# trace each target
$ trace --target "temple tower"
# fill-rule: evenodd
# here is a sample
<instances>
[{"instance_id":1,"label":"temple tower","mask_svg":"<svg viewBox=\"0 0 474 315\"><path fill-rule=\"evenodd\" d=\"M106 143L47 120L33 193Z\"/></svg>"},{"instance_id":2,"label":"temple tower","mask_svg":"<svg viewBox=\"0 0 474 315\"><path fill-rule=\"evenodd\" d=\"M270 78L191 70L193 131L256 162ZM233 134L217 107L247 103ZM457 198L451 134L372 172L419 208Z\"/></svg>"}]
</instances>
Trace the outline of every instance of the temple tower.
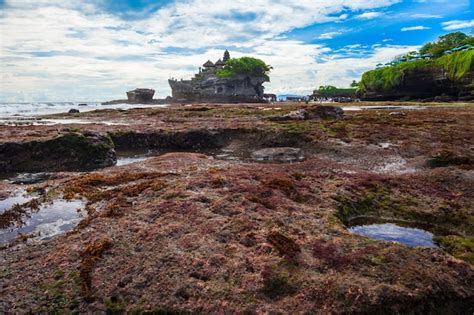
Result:
<instances>
[{"instance_id":1,"label":"temple tower","mask_svg":"<svg viewBox=\"0 0 474 315\"><path fill-rule=\"evenodd\" d=\"M228 50L227 49L224 53L223 60L224 63L228 60L230 59L230 54Z\"/></svg>"}]
</instances>

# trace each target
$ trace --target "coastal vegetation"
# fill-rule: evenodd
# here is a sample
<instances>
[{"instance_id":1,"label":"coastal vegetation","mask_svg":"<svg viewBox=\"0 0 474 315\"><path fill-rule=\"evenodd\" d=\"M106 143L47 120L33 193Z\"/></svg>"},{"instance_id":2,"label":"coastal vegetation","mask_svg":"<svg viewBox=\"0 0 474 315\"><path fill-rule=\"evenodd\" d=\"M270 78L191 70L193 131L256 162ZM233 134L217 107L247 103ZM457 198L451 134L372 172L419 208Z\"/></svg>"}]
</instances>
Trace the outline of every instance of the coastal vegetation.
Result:
<instances>
[{"instance_id":1,"label":"coastal vegetation","mask_svg":"<svg viewBox=\"0 0 474 315\"><path fill-rule=\"evenodd\" d=\"M332 97L344 95L345 96L351 96L351 97L356 95L357 88L356 87L358 83L354 82L353 81L350 88L339 88L334 86L328 85L324 86L320 86L319 89L313 91L313 95L315 95L323 97Z\"/></svg>"},{"instance_id":2,"label":"coastal vegetation","mask_svg":"<svg viewBox=\"0 0 474 315\"><path fill-rule=\"evenodd\" d=\"M420 50L420 54L430 54L436 57L441 57L446 51L465 45L474 45L474 36L470 36L465 34L461 32L450 33L439 37L438 41L428 43L423 46Z\"/></svg>"},{"instance_id":3,"label":"coastal vegetation","mask_svg":"<svg viewBox=\"0 0 474 315\"><path fill-rule=\"evenodd\" d=\"M474 52L472 44L474 43L474 37L460 32L456 32L442 36L435 42L424 45L419 52L409 52L407 55L398 57L393 61L383 66L378 64L378 68L364 73L358 86L358 94L363 94L369 91L387 92L394 89L401 84L407 75L412 76L420 75L425 76L432 74L447 72L449 80L455 84L459 83L464 80L469 73L473 71L474 67Z\"/></svg>"},{"instance_id":4,"label":"coastal vegetation","mask_svg":"<svg viewBox=\"0 0 474 315\"><path fill-rule=\"evenodd\" d=\"M225 66L221 69L215 73L220 77L232 77L240 75L248 75L254 77L264 77L268 83L270 81L269 74L272 69L272 66L266 64L263 60L251 57L241 57L239 58L234 58L227 60Z\"/></svg>"},{"instance_id":5,"label":"coastal vegetation","mask_svg":"<svg viewBox=\"0 0 474 315\"><path fill-rule=\"evenodd\" d=\"M402 63L397 65L369 71L363 74L358 90L359 93L363 93L369 90L374 90L387 91L395 87L400 84L403 77L407 72L416 72L425 69L442 69L448 73L450 79L455 82L460 81L464 78L466 74L473 70L474 66L474 50L469 50L452 53L433 60L419 60Z\"/></svg>"}]
</instances>

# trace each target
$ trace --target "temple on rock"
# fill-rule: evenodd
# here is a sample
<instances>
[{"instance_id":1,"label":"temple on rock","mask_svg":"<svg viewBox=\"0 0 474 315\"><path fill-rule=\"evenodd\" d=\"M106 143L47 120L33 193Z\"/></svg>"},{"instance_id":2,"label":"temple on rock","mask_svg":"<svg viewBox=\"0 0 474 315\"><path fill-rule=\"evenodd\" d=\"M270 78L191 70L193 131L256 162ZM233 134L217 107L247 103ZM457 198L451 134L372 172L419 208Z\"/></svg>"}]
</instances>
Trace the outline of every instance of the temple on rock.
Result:
<instances>
[{"instance_id":1,"label":"temple on rock","mask_svg":"<svg viewBox=\"0 0 474 315\"><path fill-rule=\"evenodd\" d=\"M232 77L221 77L216 74L218 70L224 68L225 64L230 58L230 53L226 50L224 53L223 58L218 60L214 63L209 60L200 67L198 72L194 77L189 80L183 80L169 79L169 83L172 90L172 97L174 101L189 102L218 102L227 103L250 102L264 102L264 89L263 84L266 80L265 77L255 77L247 75L240 75Z\"/></svg>"}]
</instances>

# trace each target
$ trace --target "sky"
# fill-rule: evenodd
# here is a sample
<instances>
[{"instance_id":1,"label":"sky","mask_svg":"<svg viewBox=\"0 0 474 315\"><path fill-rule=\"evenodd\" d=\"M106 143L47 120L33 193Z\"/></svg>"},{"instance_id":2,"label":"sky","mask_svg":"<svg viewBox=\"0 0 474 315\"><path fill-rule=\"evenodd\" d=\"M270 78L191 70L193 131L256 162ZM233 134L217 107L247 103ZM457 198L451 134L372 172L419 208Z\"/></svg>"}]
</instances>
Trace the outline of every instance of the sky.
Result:
<instances>
[{"instance_id":1,"label":"sky","mask_svg":"<svg viewBox=\"0 0 474 315\"><path fill-rule=\"evenodd\" d=\"M156 0L0 0L0 102L79 101L102 101L125 98L125 92L138 87L156 89L155 97L165 97L171 94L168 78L190 78L205 61L221 59L225 48L230 51L231 57L252 56L262 59L274 68L270 74L271 82L265 84L267 93L305 95L321 85L347 86L354 80L359 80L363 72L374 68L376 64L388 62L395 56L420 48L423 44L449 32L459 31L474 34L473 0L304 0L294 1L272 0Z\"/></svg>"}]
</instances>

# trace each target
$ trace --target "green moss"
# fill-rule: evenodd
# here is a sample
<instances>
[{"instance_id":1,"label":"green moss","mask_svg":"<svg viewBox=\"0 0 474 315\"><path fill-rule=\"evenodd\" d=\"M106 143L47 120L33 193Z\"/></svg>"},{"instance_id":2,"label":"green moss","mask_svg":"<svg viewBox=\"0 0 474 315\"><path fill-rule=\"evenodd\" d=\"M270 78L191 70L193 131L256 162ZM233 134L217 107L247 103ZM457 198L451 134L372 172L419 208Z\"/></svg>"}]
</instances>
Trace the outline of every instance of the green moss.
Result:
<instances>
[{"instance_id":1,"label":"green moss","mask_svg":"<svg viewBox=\"0 0 474 315\"><path fill-rule=\"evenodd\" d=\"M399 200L394 199L391 195L390 190L379 186L374 186L364 192L362 196L358 197L353 197L341 195L335 198L338 203L338 217L346 224L348 224L350 219L357 216L380 215L387 213L394 212L404 217L407 211L407 209L405 204Z\"/></svg>"},{"instance_id":2,"label":"green moss","mask_svg":"<svg viewBox=\"0 0 474 315\"><path fill-rule=\"evenodd\" d=\"M461 80L467 73L474 70L474 50L463 52L458 52L447 55L444 56L435 60L435 64L442 66L449 74L449 76L452 80L457 81Z\"/></svg>"},{"instance_id":3,"label":"green moss","mask_svg":"<svg viewBox=\"0 0 474 315\"><path fill-rule=\"evenodd\" d=\"M292 285L288 276L283 274L272 274L272 275L264 278L263 286L262 291L264 294L270 298L275 299L279 297L292 294L296 292L296 289L294 285Z\"/></svg>"},{"instance_id":4,"label":"green moss","mask_svg":"<svg viewBox=\"0 0 474 315\"><path fill-rule=\"evenodd\" d=\"M437 154L429 159L428 158L427 165L427 166L431 168L444 167L452 165L469 165L473 163L472 159L470 157L466 156L461 156L457 155L453 152L449 151L442 151Z\"/></svg>"},{"instance_id":5,"label":"green moss","mask_svg":"<svg viewBox=\"0 0 474 315\"><path fill-rule=\"evenodd\" d=\"M403 63L395 66L390 67L386 67L381 69L372 70L364 73L361 80L358 91L362 93L368 90L387 91L391 89L401 83L401 79L404 72L410 69L415 69L425 67L432 65L430 61L421 60L419 61L415 61Z\"/></svg>"},{"instance_id":6,"label":"green moss","mask_svg":"<svg viewBox=\"0 0 474 315\"><path fill-rule=\"evenodd\" d=\"M310 121L292 121L288 122L274 123L273 126L276 130L277 129L283 130L289 133L296 134L303 134L308 133L311 131L312 127L312 122Z\"/></svg>"},{"instance_id":7,"label":"green moss","mask_svg":"<svg viewBox=\"0 0 474 315\"><path fill-rule=\"evenodd\" d=\"M453 235L446 236L437 236L433 238L442 248L455 257L464 260L469 263L474 265L474 237L472 236L465 237Z\"/></svg>"},{"instance_id":8,"label":"green moss","mask_svg":"<svg viewBox=\"0 0 474 315\"><path fill-rule=\"evenodd\" d=\"M104 303L106 307L106 314L108 315L112 315L125 314L126 308L124 304L114 300L110 299L111 300L105 300Z\"/></svg>"}]
</instances>

